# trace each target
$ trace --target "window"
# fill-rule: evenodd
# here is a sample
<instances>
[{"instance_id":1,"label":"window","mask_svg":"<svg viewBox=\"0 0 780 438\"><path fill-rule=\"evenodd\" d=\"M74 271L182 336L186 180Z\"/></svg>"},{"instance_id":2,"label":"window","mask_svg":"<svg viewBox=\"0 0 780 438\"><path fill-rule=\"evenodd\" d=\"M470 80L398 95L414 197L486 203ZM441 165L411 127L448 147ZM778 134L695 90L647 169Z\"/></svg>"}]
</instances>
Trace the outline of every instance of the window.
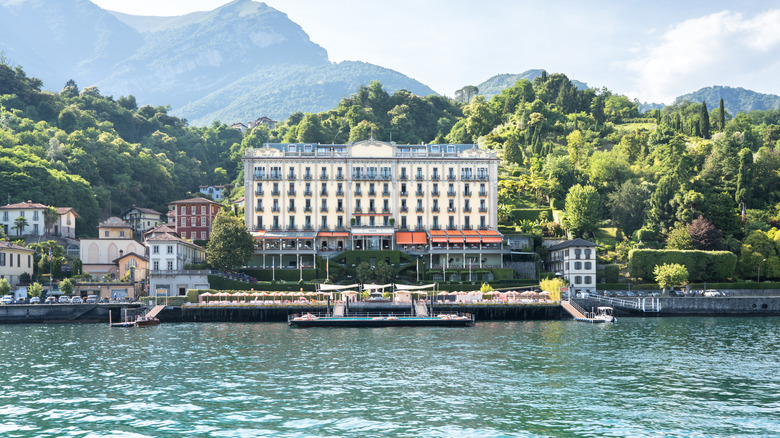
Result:
<instances>
[{"instance_id":1,"label":"window","mask_svg":"<svg viewBox=\"0 0 780 438\"><path fill-rule=\"evenodd\" d=\"M586 261L584 265L586 270L590 270L592 267L592 263L588 261L587 263Z\"/></svg>"},{"instance_id":2,"label":"window","mask_svg":"<svg viewBox=\"0 0 780 438\"><path fill-rule=\"evenodd\" d=\"M339 228L343 228L344 224L343 223L343 216L338 216L337 219L337 227Z\"/></svg>"},{"instance_id":3,"label":"window","mask_svg":"<svg viewBox=\"0 0 780 438\"><path fill-rule=\"evenodd\" d=\"M584 283L586 284L590 284L591 282L591 276L584 276Z\"/></svg>"},{"instance_id":4,"label":"window","mask_svg":"<svg viewBox=\"0 0 780 438\"><path fill-rule=\"evenodd\" d=\"M173 254L173 246L171 245L167 245L167 254Z\"/></svg>"},{"instance_id":5,"label":"window","mask_svg":"<svg viewBox=\"0 0 780 438\"><path fill-rule=\"evenodd\" d=\"M154 254L159 254L159 247L158 245L154 245L152 248L153 255Z\"/></svg>"},{"instance_id":6,"label":"window","mask_svg":"<svg viewBox=\"0 0 780 438\"><path fill-rule=\"evenodd\" d=\"M186 208L185 206L181 206L181 213L182 215L186 214Z\"/></svg>"},{"instance_id":7,"label":"window","mask_svg":"<svg viewBox=\"0 0 780 438\"><path fill-rule=\"evenodd\" d=\"M120 237L125 237L125 233L124 231L120 231Z\"/></svg>"},{"instance_id":8,"label":"window","mask_svg":"<svg viewBox=\"0 0 780 438\"><path fill-rule=\"evenodd\" d=\"M201 212L202 214L206 214L207 213L207 209L205 205L203 206L201 206Z\"/></svg>"},{"instance_id":9,"label":"window","mask_svg":"<svg viewBox=\"0 0 780 438\"><path fill-rule=\"evenodd\" d=\"M196 206L191 206L191 214L196 214L197 208Z\"/></svg>"},{"instance_id":10,"label":"window","mask_svg":"<svg viewBox=\"0 0 780 438\"><path fill-rule=\"evenodd\" d=\"M419 228L423 228L423 217L421 216L417 216L417 227Z\"/></svg>"},{"instance_id":11,"label":"window","mask_svg":"<svg viewBox=\"0 0 780 438\"><path fill-rule=\"evenodd\" d=\"M33 218L33 220L37 221L39 218L39 213L38 211L34 211Z\"/></svg>"},{"instance_id":12,"label":"window","mask_svg":"<svg viewBox=\"0 0 780 438\"><path fill-rule=\"evenodd\" d=\"M168 261L167 264L167 270L172 271L173 269L173 261Z\"/></svg>"},{"instance_id":13,"label":"window","mask_svg":"<svg viewBox=\"0 0 780 438\"><path fill-rule=\"evenodd\" d=\"M197 217L191 217L191 226L196 226L197 221Z\"/></svg>"},{"instance_id":14,"label":"window","mask_svg":"<svg viewBox=\"0 0 780 438\"><path fill-rule=\"evenodd\" d=\"M407 218L406 216L402 216L401 219L401 228L407 228Z\"/></svg>"},{"instance_id":15,"label":"window","mask_svg":"<svg viewBox=\"0 0 780 438\"><path fill-rule=\"evenodd\" d=\"M8 221L8 212L6 211L4 212L3 213L3 219L4 221Z\"/></svg>"},{"instance_id":16,"label":"window","mask_svg":"<svg viewBox=\"0 0 780 438\"><path fill-rule=\"evenodd\" d=\"M19 214L20 217L25 217L25 212L23 211L22 210Z\"/></svg>"},{"instance_id":17,"label":"window","mask_svg":"<svg viewBox=\"0 0 780 438\"><path fill-rule=\"evenodd\" d=\"M578 262L580 261L574 263L575 269L578 270L582 269L582 262Z\"/></svg>"},{"instance_id":18,"label":"window","mask_svg":"<svg viewBox=\"0 0 780 438\"><path fill-rule=\"evenodd\" d=\"M36 235L38 234L39 226L38 224L33 224L33 234Z\"/></svg>"},{"instance_id":19,"label":"window","mask_svg":"<svg viewBox=\"0 0 780 438\"><path fill-rule=\"evenodd\" d=\"M589 249L585 249L584 251L585 257L583 258L587 259L590 259L591 257L591 250Z\"/></svg>"},{"instance_id":20,"label":"window","mask_svg":"<svg viewBox=\"0 0 780 438\"><path fill-rule=\"evenodd\" d=\"M206 232L205 231L201 231L201 240L205 240L207 239L206 234Z\"/></svg>"},{"instance_id":21,"label":"window","mask_svg":"<svg viewBox=\"0 0 780 438\"><path fill-rule=\"evenodd\" d=\"M295 227L295 216L289 216L289 228L294 229Z\"/></svg>"},{"instance_id":22,"label":"window","mask_svg":"<svg viewBox=\"0 0 780 438\"><path fill-rule=\"evenodd\" d=\"M575 280L574 283L577 284L582 284L582 281L581 276L575 276Z\"/></svg>"},{"instance_id":23,"label":"window","mask_svg":"<svg viewBox=\"0 0 780 438\"><path fill-rule=\"evenodd\" d=\"M581 253L581 249L578 248L574 250L575 255L575 259L580 259Z\"/></svg>"},{"instance_id":24,"label":"window","mask_svg":"<svg viewBox=\"0 0 780 438\"><path fill-rule=\"evenodd\" d=\"M159 263L158 261L154 261L153 264L153 270L159 270Z\"/></svg>"},{"instance_id":25,"label":"window","mask_svg":"<svg viewBox=\"0 0 780 438\"><path fill-rule=\"evenodd\" d=\"M104 232L104 237L107 237L105 238L109 237L109 232L110 231L106 230Z\"/></svg>"}]
</instances>

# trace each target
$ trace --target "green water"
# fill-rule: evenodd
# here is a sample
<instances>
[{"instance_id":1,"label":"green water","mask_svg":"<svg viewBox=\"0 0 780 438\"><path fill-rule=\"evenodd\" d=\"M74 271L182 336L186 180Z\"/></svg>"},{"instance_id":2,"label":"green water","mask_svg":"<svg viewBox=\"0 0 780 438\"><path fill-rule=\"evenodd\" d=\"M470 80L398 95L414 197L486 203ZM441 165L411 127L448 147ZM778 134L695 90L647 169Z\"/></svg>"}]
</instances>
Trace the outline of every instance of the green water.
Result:
<instances>
[{"instance_id":1,"label":"green water","mask_svg":"<svg viewBox=\"0 0 780 438\"><path fill-rule=\"evenodd\" d=\"M616 324L596 325L565 321L478 323L475 328L291 329L282 324L168 324L144 329L110 329L104 325L0 325L0 437L326 437L402 436L407 437L485 437L522 436L601 437L605 436L756 437L780 436L780 318L697 318L623 319Z\"/></svg>"}]
</instances>

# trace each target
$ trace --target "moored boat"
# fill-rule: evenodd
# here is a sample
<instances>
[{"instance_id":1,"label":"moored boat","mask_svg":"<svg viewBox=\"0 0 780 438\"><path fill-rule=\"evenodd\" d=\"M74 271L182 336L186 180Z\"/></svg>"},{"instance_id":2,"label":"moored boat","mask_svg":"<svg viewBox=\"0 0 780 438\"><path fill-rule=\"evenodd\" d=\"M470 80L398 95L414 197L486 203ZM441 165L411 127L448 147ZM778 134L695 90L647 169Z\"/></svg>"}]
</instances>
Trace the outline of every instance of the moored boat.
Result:
<instances>
[{"instance_id":1,"label":"moored boat","mask_svg":"<svg viewBox=\"0 0 780 438\"><path fill-rule=\"evenodd\" d=\"M475 322L473 315L447 314L429 316L360 314L345 316L318 315L309 313L301 315L291 315L288 319L288 326L305 328L312 327L399 327L403 326L410 327L469 327L474 326Z\"/></svg>"}]
</instances>

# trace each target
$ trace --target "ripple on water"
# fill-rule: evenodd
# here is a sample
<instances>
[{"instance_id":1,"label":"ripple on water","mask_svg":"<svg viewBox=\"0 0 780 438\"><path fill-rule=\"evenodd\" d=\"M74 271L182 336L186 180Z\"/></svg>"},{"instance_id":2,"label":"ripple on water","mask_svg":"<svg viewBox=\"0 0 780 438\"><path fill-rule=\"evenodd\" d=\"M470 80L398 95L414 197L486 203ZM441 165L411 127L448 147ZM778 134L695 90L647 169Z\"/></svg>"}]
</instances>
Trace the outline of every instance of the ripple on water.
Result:
<instances>
[{"instance_id":1,"label":"ripple on water","mask_svg":"<svg viewBox=\"0 0 780 438\"><path fill-rule=\"evenodd\" d=\"M283 436L350 437L377 436L429 437L654 436L759 437L780 435L780 387L776 357L780 341L780 318L665 318L661 319L622 319L620 324L596 326L563 321L480 323L474 329L389 329L293 330L282 324L164 324L152 330L113 330L101 325L2 326L0 340L0 363L5 364L0 381L0 435L4 437L169 437L192 436L231 437ZM50 339L67 339L66 343L53 343Z\"/></svg>"}]
</instances>

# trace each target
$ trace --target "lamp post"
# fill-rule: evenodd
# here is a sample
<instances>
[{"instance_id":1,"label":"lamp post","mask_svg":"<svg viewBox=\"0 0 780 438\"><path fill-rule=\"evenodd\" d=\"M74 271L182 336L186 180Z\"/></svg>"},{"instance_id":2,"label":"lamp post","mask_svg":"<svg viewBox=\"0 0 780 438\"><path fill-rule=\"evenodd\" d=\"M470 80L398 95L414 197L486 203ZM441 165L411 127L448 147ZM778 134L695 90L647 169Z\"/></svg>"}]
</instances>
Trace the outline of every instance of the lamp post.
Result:
<instances>
[{"instance_id":1,"label":"lamp post","mask_svg":"<svg viewBox=\"0 0 780 438\"><path fill-rule=\"evenodd\" d=\"M766 263L766 259L763 259L761 263L759 263L758 268L757 278L757 282L760 282L760 272L761 266L765 261Z\"/></svg>"}]
</instances>

